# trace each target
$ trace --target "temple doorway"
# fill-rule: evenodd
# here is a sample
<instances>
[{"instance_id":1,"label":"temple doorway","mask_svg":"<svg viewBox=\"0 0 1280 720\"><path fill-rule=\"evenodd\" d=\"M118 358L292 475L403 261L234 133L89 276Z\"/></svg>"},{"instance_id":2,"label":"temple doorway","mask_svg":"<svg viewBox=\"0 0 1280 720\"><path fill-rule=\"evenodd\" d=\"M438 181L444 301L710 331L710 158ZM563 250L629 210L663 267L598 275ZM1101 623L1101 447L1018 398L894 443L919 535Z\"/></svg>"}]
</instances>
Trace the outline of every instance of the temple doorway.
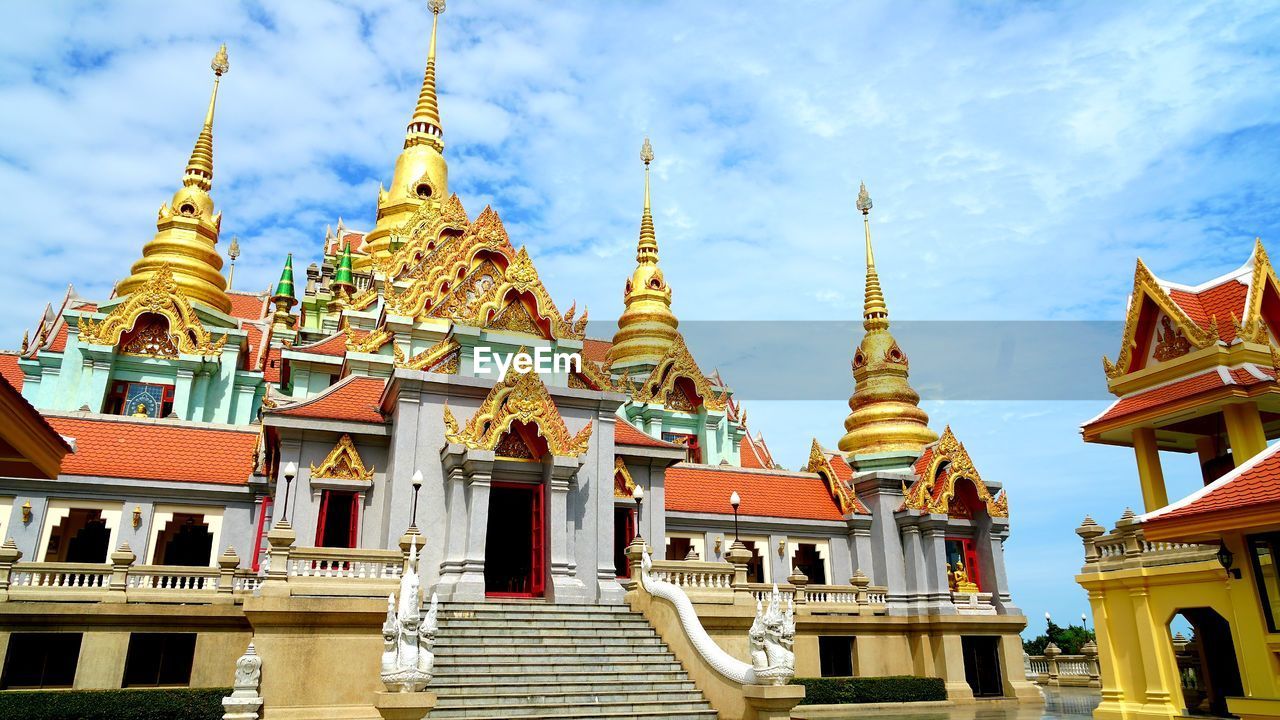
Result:
<instances>
[{"instance_id":1,"label":"temple doorway","mask_svg":"<svg viewBox=\"0 0 1280 720\"><path fill-rule=\"evenodd\" d=\"M1187 638L1176 632L1171 632L1184 702L1188 714L1221 717L1234 717L1227 709L1226 697L1243 695L1242 682L1236 657L1230 624L1211 607L1180 609L1169 625L1191 625L1191 637Z\"/></svg>"},{"instance_id":2,"label":"temple doorway","mask_svg":"<svg viewBox=\"0 0 1280 720\"><path fill-rule=\"evenodd\" d=\"M490 490L485 565L485 579L486 595L496 597L542 597L545 590L545 519L541 485L510 483L494 483Z\"/></svg>"},{"instance_id":3,"label":"temple doorway","mask_svg":"<svg viewBox=\"0 0 1280 720\"><path fill-rule=\"evenodd\" d=\"M961 636L966 680L975 697L998 697L1004 695L999 660L999 638L994 636Z\"/></svg>"},{"instance_id":4,"label":"temple doorway","mask_svg":"<svg viewBox=\"0 0 1280 720\"><path fill-rule=\"evenodd\" d=\"M110 532L100 510L73 508L52 530L45 555L45 562L106 563L109 550Z\"/></svg>"},{"instance_id":5,"label":"temple doorway","mask_svg":"<svg viewBox=\"0 0 1280 720\"><path fill-rule=\"evenodd\" d=\"M636 534L636 516L634 508L626 507L615 507L614 514L614 555L615 573L618 578L626 578L630 576L629 561L626 554L627 548Z\"/></svg>"},{"instance_id":6,"label":"temple doorway","mask_svg":"<svg viewBox=\"0 0 1280 720\"><path fill-rule=\"evenodd\" d=\"M158 549L156 563L162 565L209 567L212 562L212 553L213 537L202 515L182 513L175 513L172 519L162 529L156 545Z\"/></svg>"},{"instance_id":7,"label":"temple doorway","mask_svg":"<svg viewBox=\"0 0 1280 720\"><path fill-rule=\"evenodd\" d=\"M354 492L330 490L323 490L322 494L315 543L317 547L355 548L358 544L358 494Z\"/></svg>"}]
</instances>

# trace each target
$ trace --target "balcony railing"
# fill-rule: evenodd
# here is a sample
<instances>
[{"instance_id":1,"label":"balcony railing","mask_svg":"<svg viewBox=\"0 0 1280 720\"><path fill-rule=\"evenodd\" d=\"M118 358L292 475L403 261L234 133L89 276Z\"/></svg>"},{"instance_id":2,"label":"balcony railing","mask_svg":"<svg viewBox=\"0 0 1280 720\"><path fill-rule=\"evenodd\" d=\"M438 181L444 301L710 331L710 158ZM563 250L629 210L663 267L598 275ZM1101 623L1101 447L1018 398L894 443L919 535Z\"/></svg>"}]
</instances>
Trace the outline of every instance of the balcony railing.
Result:
<instances>
[{"instance_id":1,"label":"balcony railing","mask_svg":"<svg viewBox=\"0 0 1280 720\"><path fill-rule=\"evenodd\" d=\"M1146 567L1156 567L1216 560L1217 546L1191 543L1149 541L1145 537L1141 526L1132 510L1127 510L1112 531L1108 532L1089 517L1076 530L1084 545L1084 572L1108 572Z\"/></svg>"},{"instance_id":2,"label":"balcony railing","mask_svg":"<svg viewBox=\"0 0 1280 720\"><path fill-rule=\"evenodd\" d=\"M729 562L714 562L694 560L675 561L666 560L651 562L650 577L680 587L694 604L734 604L736 592L750 595L751 602L767 600L774 587L774 583L752 583L741 580L735 586L735 566ZM865 576L856 576L849 585L810 585L804 575L796 573L788 577L786 582L778 583L777 587L784 599L790 599L798 609L810 614L885 614L887 588L870 585Z\"/></svg>"},{"instance_id":3,"label":"balcony railing","mask_svg":"<svg viewBox=\"0 0 1280 720\"><path fill-rule=\"evenodd\" d=\"M1042 655L1025 655L1025 673L1028 680L1044 685L1055 686L1101 687L1097 646L1090 641L1081 648L1081 654L1073 655L1063 655L1056 645L1050 644Z\"/></svg>"}]
</instances>

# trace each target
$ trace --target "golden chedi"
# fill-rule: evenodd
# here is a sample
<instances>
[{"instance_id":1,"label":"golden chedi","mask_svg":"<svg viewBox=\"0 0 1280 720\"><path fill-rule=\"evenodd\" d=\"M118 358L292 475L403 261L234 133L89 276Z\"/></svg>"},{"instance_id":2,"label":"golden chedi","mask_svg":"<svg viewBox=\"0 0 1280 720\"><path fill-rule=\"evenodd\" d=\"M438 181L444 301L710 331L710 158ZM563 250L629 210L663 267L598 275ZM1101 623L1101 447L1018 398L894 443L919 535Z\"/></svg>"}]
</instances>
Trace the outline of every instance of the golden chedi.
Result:
<instances>
[{"instance_id":1,"label":"golden chedi","mask_svg":"<svg viewBox=\"0 0 1280 720\"><path fill-rule=\"evenodd\" d=\"M436 89L436 45L438 19L445 6L445 0L429 0L428 5L433 14L433 18L428 57L423 82L415 109L407 127L403 149L396 161L390 186L379 190L375 228L367 235L366 246L369 256L387 256L393 249L394 233L427 202L437 209L448 197L448 169L443 155L444 143ZM368 263L367 257L360 257L356 262L362 266Z\"/></svg>"},{"instance_id":2,"label":"golden chedi","mask_svg":"<svg viewBox=\"0 0 1280 720\"><path fill-rule=\"evenodd\" d=\"M658 249L650 202L650 165L654 157L650 141L646 137L640 154L645 167L644 203L636 260L638 265L625 286L624 297L625 309L618 321L618 325L608 357L613 366L657 363L678 338L678 321L671 309L672 293L658 264Z\"/></svg>"},{"instance_id":3,"label":"golden chedi","mask_svg":"<svg viewBox=\"0 0 1280 720\"><path fill-rule=\"evenodd\" d=\"M875 265L868 215L873 204L863 184L856 203L864 218L867 269L863 325L866 332L854 356L853 363L855 391L849 401L851 412L845 421L846 432L837 446L849 458L888 453L904 455L919 454L925 446L937 440L939 436L928 427L928 415L918 407L919 396L908 382L908 359L890 332L889 315Z\"/></svg>"},{"instance_id":4,"label":"golden chedi","mask_svg":"<svg viewBox=\"0 0 1280 720\"><path fill-rule=\"evenodd\" d=\"M210 193L213 177L213 147L212 130L218 87L221 77L229 68L225 44L219 50L211 63L215 80L205 120L187 164L181 187L170 202L160 208L156 236L143 247L143 257L132 265L131 275L116 286L117 296L124 296L139 289L166 263L170 266L175 282L186 296L224 313L230 312L231 302L226 293L227 281L221 272L223 261L216 248L220 230L221 214L216 212Z\"/></svg>"}]
</instances>

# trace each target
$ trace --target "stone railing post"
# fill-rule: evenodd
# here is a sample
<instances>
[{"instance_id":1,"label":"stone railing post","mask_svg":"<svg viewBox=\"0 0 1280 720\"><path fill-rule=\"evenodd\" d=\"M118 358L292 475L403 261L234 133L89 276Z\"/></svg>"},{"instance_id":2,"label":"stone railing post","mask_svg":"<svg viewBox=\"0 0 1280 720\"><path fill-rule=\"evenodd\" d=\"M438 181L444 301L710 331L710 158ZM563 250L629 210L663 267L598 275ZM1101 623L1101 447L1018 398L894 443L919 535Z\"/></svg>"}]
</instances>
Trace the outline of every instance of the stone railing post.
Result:
<instances>
[{"instance_id":1,"label":"stone railing post","mask_svg":"<svg viewBox=\"0 0 1280 720\"><path fill-rule=\"evenodd\" d=\"M117 551L111 554L112 573L109 582L108 602L126 602L127 575L129 568L137 559L136 555L131 549L128 543L124 542Z\"/></svg>"},{"instance_id":2,"label":"stone railing post","mask_svg":"<svg viewBox=\"0 0 1280 720\"><path fill-rule=\"evenodd\" d=\"M794 603L799 605L807 603L806 588L809 581L808 577L801 572L798 568L793 568L792 574L788 578L788 582L794 586Z\"/></svg>"},{"instance_id":3,"label":"stone railing post","mask_svg":"<svg viewBox=\"0 0 1280 720\"><path fill-rule=\"evenodd\" d=\"M628 546L626 552L629 568L629 576L621 583L626 591L642 587L641 578L643 557L646 550L646 545L644 539L637 535Z\"/></svg>"},{"instance_id":4,"label":"stone railing post","mask_svg":"<svg viewBox=\"0 0 1280 720\"><path fill-rule=\"evenodd\" d=\"M8 590L10 583L10 577L13 566L22 557L22 553L17 547L13 538L8 538L0 547L0 601L6 601L8 597Z\"/></svg>"},{"instance_id":5,"label":"stone railing post","mask_svg":"<svg viewBox=\"0 0 1280 720\"><path fill-rule=\"evenodd\" d=\"M409 570L410 557L412 548L416 547L419 551L425 544L425 539L416 526L409 526L399 539L399 547L401 551L403 560L402 573Z\"/></svg>"},{"instance_id":6,"label":"stone railing post","mask_svg":"<svg viewBox=\"0 0 1280 720\"><path fill-rule=\"evenodd\" d=\"M725 555L725 559L734 566L734 573L732 585L734 592L734 604L754 604L747 583L747 569L753 553L743 544L736 539Z\"/></svg>"},{"instance_id":7,"label":"stone railing post","mask_svg":"<svg viewBox=\"0 0 1280 720\"><path fill-rule=\"evenodd\" d=\"M1057 658L1061 654L1061 650L1052 642L1045 647L1044 654L1047 661L1048 669L1048 676L1046 684L1052 687L1058 687L1060 684L1058 662Z\"/></svg>"},{"instance_id":8,"label":"stone railing post","mask_svg":"<svg viewBox=\"0 0 1280 720\"><path fill-rule=\"evenodd\" d=\"M296 539L296 534L287 520L281 520L275 523L267 535L269 547L269 568L261 589L263 596L288 596L290 592L288 586L288 565L290 553Z\"/></svg>"},{"instance_id":9,"label":"stone railing post","mask_svg":"<svg viewBox=\"0 0 1280 720\"><path fill-rule=\"evenodd\" d=\"M871 579L859 568L850 579L850 583L855 589L855 601L859 608L859 614L870 611L868 587Z\"/></svg>"},{"instance_id":10,"label":"stone railing post","mask_svg":"<svg viewBox=\"0 0 1280 720\"><path fill-rule=\"evenodd\" d=\"M1095 642L1091 639L1081 647L1081 654L1084 655L1089 676L1089 687L1097 688L1101 688L1099 658L1099 651Z\"/></svg>"},{"instance_id":11,"label":"stone railing post","mask_svg":"<svg viewBox=\"0 0 1280 720\"><path fill-rule=\"evenodd\" d=\"M222 594L232 594L234 590L234 579L236 570L239 566L240 560L233 547L229 545L217 559L219 570L217 593Z\"/></svg>"},{"instance_id":12,"label":"stone railing post","mask_svg":"<svg viewBox=\"0 0 1280 720\"><path fill-rule=\"evenodd\" d=\"M1084 558L1085 564L1097 563L1100 557L1096 544L1096 538L1105 533L1105 529L1090 517L1086 516L1083 522L1074 532L1081 537L1084 547Z\"/></svg>"},{"instance_id":13,"label":"stone railing post","mask_svg":"<svg viewBox=\"0 0 1280 720\"><path fill-rule=\"evenodd\" d=\"M1135 513L1131 508L1126 508L1122 516L1116 523L1115 532L1123 539L1124 555L1127 558L1139 556L1143 553L1142 539L1139 535L1140 529Z\"/></svg>"}]
</instances>

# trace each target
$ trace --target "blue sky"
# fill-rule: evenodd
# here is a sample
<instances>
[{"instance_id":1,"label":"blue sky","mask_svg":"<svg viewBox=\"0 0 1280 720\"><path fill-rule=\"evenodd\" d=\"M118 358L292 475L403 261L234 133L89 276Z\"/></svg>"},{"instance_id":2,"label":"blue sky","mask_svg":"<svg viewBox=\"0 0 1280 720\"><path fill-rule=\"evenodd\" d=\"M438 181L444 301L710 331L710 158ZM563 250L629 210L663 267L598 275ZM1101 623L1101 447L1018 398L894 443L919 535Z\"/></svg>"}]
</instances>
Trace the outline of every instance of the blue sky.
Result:
<instances>
[{"instance_id":1,"label":"blue sky","mask_svg":"<svg viewBox=\"0 0 1280 720\"><path fill-rule=\"evenodd\" d=\"M1256 235L1271 244L1280 233L1279 56L1280 11L1265 3L623 3L451 0L442 21L439 71L451 185L473 215L492 202L517 244L527 244L557 302L587 304L594 318L616 318L633 257L640 201L639 141L648 133L655 146L654 205L663 265L684 320L847 320L860 314L863 266L854 194L861 179L873 193L878 266L895 320L1118 320L1140 255L1161 276L1190 283L1241 265ZM0 288L0 338L10 347L71 281L82 295L101 298L123 276L154 232L155 211L175 190L207 99L211 53L225 40L232 62L218 101L214 192L226 236L240 236L237 288L266 288L288 251L315 260L326 223L370 227L378 182L387 179L420 81L430 16L418 2L316 2L303 3L5 4L0 14L7 31L0 57L0 227L11 268ZM1070 579L1082 556L1073 529L1087 512L1108 525L1139 498L1129 450L1082 445L1076 428L1105 404L1095 401L927 402L935 428L951 423L984 474L1009 488L1015 529L1007 552L1017 602L1033 617L1077 618L1088 604ZM781 463L800 465L813 435L833 445L842 431L845 396L826 401L749 403L752 427L764 431ZM1171 496L1195 487L1193 463L1169 457ZM857 336L825 338L852 351Z\"/></svg>"}]
</instances>

